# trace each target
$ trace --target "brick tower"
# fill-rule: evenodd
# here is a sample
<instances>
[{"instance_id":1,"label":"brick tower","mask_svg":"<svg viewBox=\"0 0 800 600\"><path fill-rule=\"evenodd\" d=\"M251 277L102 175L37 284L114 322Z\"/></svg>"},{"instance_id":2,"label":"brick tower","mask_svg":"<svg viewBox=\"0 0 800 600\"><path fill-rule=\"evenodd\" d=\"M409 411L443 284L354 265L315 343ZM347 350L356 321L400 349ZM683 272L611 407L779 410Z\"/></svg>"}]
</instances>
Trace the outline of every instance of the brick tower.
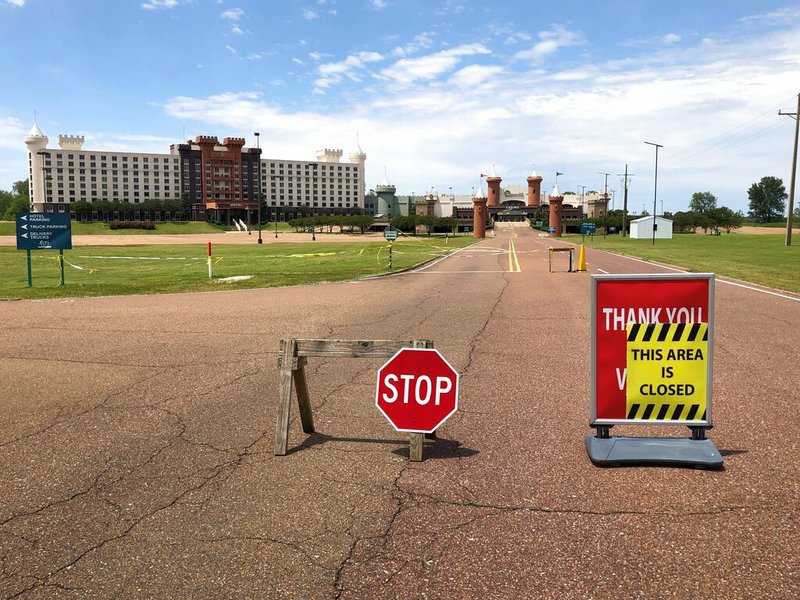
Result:
<instances>
[{"instance_id":1,"label":"brick tower","mask_svg":"<svg viewBox=\"0 0 800 600\"><path fill-rule=\"evenodd\" d=\"M562 221L562 213L564 197L560 192L557 185L555 185L551 193L549 200L549 227L556 230L549 234L549 237L561 237L563 232Z\"/></svg>"}]
</instances>

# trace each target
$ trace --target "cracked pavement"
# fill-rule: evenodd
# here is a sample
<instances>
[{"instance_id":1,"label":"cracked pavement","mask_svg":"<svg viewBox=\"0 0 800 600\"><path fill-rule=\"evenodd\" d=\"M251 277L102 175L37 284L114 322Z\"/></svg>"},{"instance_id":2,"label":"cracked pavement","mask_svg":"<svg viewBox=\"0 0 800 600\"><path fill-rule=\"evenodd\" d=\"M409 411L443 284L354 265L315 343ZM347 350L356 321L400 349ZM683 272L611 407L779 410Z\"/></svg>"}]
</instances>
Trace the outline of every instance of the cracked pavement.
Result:
<instances>
[{"instance_id":1,"label":"cracked pavement","mask_svg":"<svg viewBox=\"0 0 800 600\"><path fill-rule=\"evenodd\" d=\"M7 598L461 598L680 598L699 595L721 598L795 598L800 596L798 425L799 376L793 360L800 303L717 282L713 440L726 459L724 471L646 467L601 469L591 465L583 445L589 410L589 280L587 274L548 273L546 248L557 243L526 229L503 228L494 237L417 272L358 282L305 287L157 296L6 302L0 317L0 448L0 596ZM310 359L306 370L317 433L303 435L294 396L287 457L272 456L278 389L278 343L282 337L357 339L431 339L461 375L459 410L425 446L423 463L409 463L407 437L394 431L374 406L375 378L381 359ZM662 272L665 268L588 250L590 272ZM628 428L615 435L689 435L685 428ZM505 273L512 236L523 271Z\"/></svg>"}]
</instances>

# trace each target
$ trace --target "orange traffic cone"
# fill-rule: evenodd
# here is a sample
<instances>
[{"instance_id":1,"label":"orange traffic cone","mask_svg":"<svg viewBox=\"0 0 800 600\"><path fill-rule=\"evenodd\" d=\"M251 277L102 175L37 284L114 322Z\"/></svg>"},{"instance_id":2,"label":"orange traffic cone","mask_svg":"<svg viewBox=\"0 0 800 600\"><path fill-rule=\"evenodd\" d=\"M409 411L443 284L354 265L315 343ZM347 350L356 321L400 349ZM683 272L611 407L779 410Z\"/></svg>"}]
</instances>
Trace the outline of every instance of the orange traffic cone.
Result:
<instances>
[{"instance_id":1,"label":"orange traffic cone","mask_svg":"<svg viewBox=\"0 0 800 600\"><path fill-rule=\"evenodd\" d=\"M587 271L586 262L585 249L583 244L581 244L580 247L578 263L577 272L583 272Z\"/></svg>"}]
</instances>

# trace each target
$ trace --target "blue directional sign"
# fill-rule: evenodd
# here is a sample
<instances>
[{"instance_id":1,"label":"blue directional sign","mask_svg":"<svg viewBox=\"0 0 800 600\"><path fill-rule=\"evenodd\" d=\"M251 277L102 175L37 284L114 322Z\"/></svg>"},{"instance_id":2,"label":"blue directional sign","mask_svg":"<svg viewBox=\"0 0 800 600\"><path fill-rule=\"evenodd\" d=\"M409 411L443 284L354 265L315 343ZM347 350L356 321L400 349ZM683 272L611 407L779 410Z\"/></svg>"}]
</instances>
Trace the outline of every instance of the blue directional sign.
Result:
<instances>
[{"instance_id":1,"label":"blue directional sign","mask_svg":"<svg viewBox=\"0 0 800 600\"><path fill-rule=\"evenodd\" d=\"M71 218L69 213L23 213L17 213L16 224L17 250L61 249L72 249L71 236Z\"/></svg>"},{"instance_id":2,"label":"blue directional sign","mask_svg":"<svg viewBox=\"0 0 800 600\"><path fill-rule=\"evenodd\" d=\"M585 222L581 224L581 234L583 235L590 234L594 234L596 230L596 224L589 222Z\"/></svg>"},{"instance_id":3,"label":"blue directional sign","mask_svg":"<svg viewBox=\"0 0 800 600\"><path fill-rule=\"evenodd\" d=\"M548 227L548 232L551 233L555 233L556 229L555 227L551 226Z\"/></svg>"}]
</instances>

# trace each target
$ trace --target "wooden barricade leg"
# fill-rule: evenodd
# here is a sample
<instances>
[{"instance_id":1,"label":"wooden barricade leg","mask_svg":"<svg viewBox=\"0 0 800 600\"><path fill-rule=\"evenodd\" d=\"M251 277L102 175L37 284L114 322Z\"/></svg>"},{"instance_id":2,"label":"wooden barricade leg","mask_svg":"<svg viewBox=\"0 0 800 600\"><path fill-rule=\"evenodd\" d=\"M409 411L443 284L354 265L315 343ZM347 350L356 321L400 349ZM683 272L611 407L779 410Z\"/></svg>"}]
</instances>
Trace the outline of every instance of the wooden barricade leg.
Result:
<instances>
[{"instance_id":1,"label":"wooden barricade leg","mask_svg":"<svg viewBox=\"0 0 800 600\"><path fill-rule=\"evenodd\" d=\"M295 358L297 368L293 370L293 376L297 397L303 432L306 433L314 433L313 415L308 390L305 371L306 357Z\"/></svg>"},{"instance_id":2,"label":"wooden barricade leg","mask_svg":"<svg viewBox=\"0 0 800 600\"><path fill-rule=\"evenodd\" d=\"M296 343L294 339L282 339L280 343L281 352L280 359L280 388L277 415L274 455L285 455L287 451L288 439L288 430L291 398L292 382L294 373L292 369L296 351Z\"/></svg>"}]
</instances>

